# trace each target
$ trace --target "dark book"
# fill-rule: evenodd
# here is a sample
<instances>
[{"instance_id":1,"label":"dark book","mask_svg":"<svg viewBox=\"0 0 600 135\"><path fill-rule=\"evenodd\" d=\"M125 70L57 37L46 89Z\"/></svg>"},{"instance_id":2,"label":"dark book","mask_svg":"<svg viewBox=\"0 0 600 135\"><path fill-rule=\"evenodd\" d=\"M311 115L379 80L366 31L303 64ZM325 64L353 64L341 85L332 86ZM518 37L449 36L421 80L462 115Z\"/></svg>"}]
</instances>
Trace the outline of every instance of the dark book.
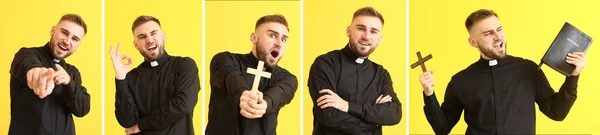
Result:
<instances>
[{"instance_id":1,"label":"dark book","mask_svg":"<svg viewBox=\"0 0 600 135\"><path fill-rule=\"evenodd\" d=\"M592 42L592 38L575 27L567 22L565 23L555 39L543 57L541 61L540 65L545 64L566 76L571 76L576 66L566 63L566 58L568 53L577 52L586 52Z\"/></svg>"}]
</instances>

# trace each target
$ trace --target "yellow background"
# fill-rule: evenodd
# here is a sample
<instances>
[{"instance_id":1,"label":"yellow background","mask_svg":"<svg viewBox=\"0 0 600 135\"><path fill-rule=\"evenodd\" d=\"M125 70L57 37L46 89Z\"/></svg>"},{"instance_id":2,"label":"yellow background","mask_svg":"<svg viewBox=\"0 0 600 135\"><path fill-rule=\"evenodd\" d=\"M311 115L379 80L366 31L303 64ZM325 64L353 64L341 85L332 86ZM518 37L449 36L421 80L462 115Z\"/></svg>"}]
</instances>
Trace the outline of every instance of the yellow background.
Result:
<instances>
[{"instance_id":1,"label":"yellow background","mask_svg":"<svg viewBox=\"0 0 600 135\"><path fill-rule=\"evenodd\" d=\"M105 111L106 135L124 134L124 128L119 125L114 114L115 91L114 70L108 51L111 44L116 47L117 43L121 43L121 54L127 54L133 58L133 69L145 60L134 46L133 41L133 35L131 28L134 20L141 15L150 15L155 17L161 21L161 26L167 37L165 44L165 49L168 54L175 56L183 56L190 57L195 60L198 70L201 71L201 40L201 1L189 0L172 0L168 1L156 0L125 0L105 0L105 44L104 52L105 54L105 94L106 94L105 101ZM201 134L201 95L198 93L198 101L194 110L194 126L196 134ZM199 72L199 76L203 74Z\"/></svg>"},{"instance_id":2,"label":"yellow background","mask_svg":"<svg viewBox=\"0 0 600 135\"><path fill-rule=\"evenodd\" d=\"M80 15L86 23L88 31L82 40L80 46L76 52L66 59L67 62L77 67L81 74L82 78L82 85L86 87L90 96L90 111L85 117L81 118L74 117L76 133L79 134L91 135L100 134L101 130L101 48L101 0L84 1L70 0L56 0L54 1L36 1L35 5L28 1L3 1L0 5L0 18L2 18L2 25L0 25L2 41L2 50L0 62L4 66L0 66L0 85L3 90L0 100L0 134L7 134L10 122L10 75L9 70L15 53L22 47L37 47L42 46L50 40L50 31L53 26L57 24L60 19L64 14L73 13Z\"/></svg>"},{"instance_id":3,"label":"yellow background","mask_svg":"<svg viewBox=\"0 0 600 135\"><path fill-rule=\"evenodd\" d=\"M313 126L313 115L312 110L313 104L306 84L311 66L315 58L330 51L342 49L347 44L349 39L346 34L346 29L351 23L354 12L363 7L370 6L374 8L382 14L385 22L382 32L383 37L379 45L374 52L370 55L369 59L381 65L388 70L392 78L393 86L398 98L402 104L403 115L399 124L392 126L383 126L383 134L405 134L405 110L407 105L405 103L405 71L406 67L405 58L405 1L386 0L380 1L370 1L354 0L350 1L342 0L330 1L306 0L304 3L304 68L304 83L302 87L305 94L303 98L304 128L304 134L312 134Z\"/></svg>"},{"instance_id":4,"label":"yellow background","mask_svg":"<svg viewBox=\"0 0 600 135\"><path fill-rule=\"evenodd\" d=\"M206 50L205 55L206 61L205 85L207 90L205 91L205 122L208 122L208 107L210 100L210 70L209 68L212 57L219 52L228 51L235 53L248 54L252 49L252 43L250 40L250 35L254 30L256 22L259 18L265 15L276 14L282 14L287 20L290 31L285 54L279 62L278 65L286 69L293 74L300 80L300 5L299 1L287 1L283 2L269 1L206 1ZM282 135L297 134L300 132L300 89L298 89L295 94L291 102L280 110L278 117L277 133ZM204 123L204 129L207 123Z\"/></svg>"},{"instance_id":5,"label":"yellow background","mask_svg":"<svg viewBox=\"0 0 600 135\"><path fill-rule=\"evenodd\" d=\"M470 46L468 42L468 33L464 25L465 19L470 13L482 8L492 9L498 14L506 34L507 42L507 54L525 58L538 63L566 21L585 32L593 38L600 39L600 21L597 16L600 11L597 6L600 2L589 0L553 1L533 0L526 1L514 0L505 0L483 1L479 0L447 1L441 0L419 1L410 1L410 44L409 59L410 63L417 62L416 52L420 50L423 55L433 54L433 58L426 63L428 70L434 70L435 88L438 101L443 103L443 97L447 85L453 75L479 59L479 53L477 49ZM600 74L598 59L600 54L598 41L594 41L586 54L588 64L579 79L578 92L578 98L564 122L555 122L537 110L537 134L579 134L600 133L597 123L600 119L597 114L599 86L593 82ZM416 134L430 134L434 133L431 127L424 116L422 90L419 81L419 75L423 72L419 69L409 70L410 92L410 132ZM557 91L565 80L563 75L545 65L541 68L545 73L552 87ZM464 134L467 126L462 118L452 131L451 134Z\"/></svg>"}]
</instances>

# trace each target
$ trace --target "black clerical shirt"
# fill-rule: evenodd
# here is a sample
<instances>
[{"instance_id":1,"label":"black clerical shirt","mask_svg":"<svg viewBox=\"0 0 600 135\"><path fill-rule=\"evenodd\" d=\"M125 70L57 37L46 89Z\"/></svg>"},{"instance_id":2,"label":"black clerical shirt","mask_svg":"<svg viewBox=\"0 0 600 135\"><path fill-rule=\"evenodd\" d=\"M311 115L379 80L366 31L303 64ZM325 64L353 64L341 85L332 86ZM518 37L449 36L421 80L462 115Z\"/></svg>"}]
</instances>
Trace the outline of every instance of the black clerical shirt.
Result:
<instances>
[{"instance_id":1,"label":"black clerical shirt","mask_svg":"<svg viewBox=\"0 0 600 135\"><path fill-rule=\"evenodd\" d=\"M267 103L267 108L266 112L261 118L249 119L240 114L239 101L242 92L246 90L250 90L254 79L254 75L246 73L248 67L256 69L258 62L256 58L251 52L247 54L236 54L228 52L222 52L217 54L212 58L210 66L210 75L211 93L209 107L208 122L205 133L208 135L275 135L276 131L278 114L280 109L291 102L297 89L298 82L296 77L285 69L278 66L271 68L267 67L266 71L271 73L271 78L261 78L258 90L262 92Z\"/></svg>"},{"instance_id":2,"label":"black clerical shirt","mask_svg":"<svg viewBox=\"0 0 600 135\"><path fill-rule=\"evenodd\" d=\"M490 66L489 61L482 58L465 69L453 76L446 90L444 101L440 107L435 95L427 96L423 95L425 104L424 109L426 117L436 134L448 134L459 120L463 109L465 115L464 119L468 126L465 134L535 134L535 109L534 102L539 105L539 110L552 119L558 121L562 121L567 115L576 98L578 76L566 77L565 81L557 94L549 84L547 79L542 71L538 69L537 65L532 61L508 55L505 58L497 60L497 65Z\"/></svg>"},{"instance_id":3,"label":"black clerical shirt","mask_svg":"<svg viewBox=\"0 0 600 135\"><path fill-rule=\"evenodd\" d=\"M200 89L197 66L194 60L188 57L171 56L165 52L157 61L158 65L153 66L151 62L145 61L129 72L124 80L116 80L116 90L115 115L120 125L126 128L138 124L141 134L156 135L194 135L193 118L193 111L198 99L198 93Z\"/></svg>"},{"instance_id":4,"label":"black clerical shirt","mask_svg":"<svg viewBox=\"0 0 600 135\"><path fill-rule=\"evenodd\" d=\"M367 59L357 62L357 55L347 46L340 50L335 50L317 57L310 70L308 81L309 92L313 102L314 129L312 134L319 135L341 135L345 134L368 135L382 135L382 125L393 125L399 123L401 116L401 105L394 91L390 75L386 69L382 66ZM318 106L316 100L323 95L318 92L323 89L330 89L349 103L348 113L343 112L331 107L322 109ZM375 104L377 99L381 95L385 96L390 95L393 101L381 104Z\"/></svg>"},{"instance_id":5,"label":"black clerical shirt","mask_svg":"<svg viewBox=\"0 0 600 135\"><path fill-rule=\"evenodd\" d=\"M84 86L82 86L82 81L80 73L76 67L67 63L65 60L58 60L53 57L48 43L42 47L26 48L22 48L16 53L11 66L10 73L11 77L10 84L11 116L10 125L8 134L13 135L71 135L75 134L75 129L72 116L83 117L90 111L90 96ZM58 64L66 70L72 80L66 85L56 85L50 95L42 99L37 95L28 87L26 75L29 70L36 67L52 68L56 70L55 64Z\"/></svg>"}]
</instances>

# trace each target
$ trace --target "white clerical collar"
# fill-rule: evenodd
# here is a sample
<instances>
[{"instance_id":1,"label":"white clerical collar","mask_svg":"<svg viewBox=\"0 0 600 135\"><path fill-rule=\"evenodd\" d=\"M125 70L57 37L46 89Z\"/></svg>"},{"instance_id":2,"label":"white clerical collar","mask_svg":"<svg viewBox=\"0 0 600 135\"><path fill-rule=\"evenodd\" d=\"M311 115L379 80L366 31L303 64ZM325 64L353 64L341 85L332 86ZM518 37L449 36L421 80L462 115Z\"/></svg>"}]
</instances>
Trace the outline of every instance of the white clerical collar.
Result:
<instances>
[{"instance_id":1,"label":"white clerical collar","mask_svg":"<svg viewBox=\"0 0 600 135\"><path fill-rule=\"evenodd\" d=\"M157 61L152 61L151 63L150 61L150 65L151 67L155 67L159 65Z\"/></svg>"},{"instance_id":2,"label":"white clerical collar","mask_svg":"<svg viewBox=\"0 0 600 135\"><path fill-rule=\"evenodd\" d=\"M489 62L489 66L494 66L498 64L497 60L495 58L494 60L490 60Z\"/></svg>"},{"instance_id":3,"label":"white clerical collar","mask_svg":"<svg viewBox=\"0 0 600 135\"><path fill-rule=\"evenodd\" d=\"M60 59L55 59L54 57L53 61L56 63L59 63L60 61Z\"/></svg>"},{"instance_id":4,"label":"white clerical collar","mask_svg":"<svg viewBox=\"0 0 600 135\"><path fill-rule=\"evenodd\" d=\"M363 64L363 63L365 59L361 58L358 58L354 61L359 64Z\"/></svg>"}]
</instances>

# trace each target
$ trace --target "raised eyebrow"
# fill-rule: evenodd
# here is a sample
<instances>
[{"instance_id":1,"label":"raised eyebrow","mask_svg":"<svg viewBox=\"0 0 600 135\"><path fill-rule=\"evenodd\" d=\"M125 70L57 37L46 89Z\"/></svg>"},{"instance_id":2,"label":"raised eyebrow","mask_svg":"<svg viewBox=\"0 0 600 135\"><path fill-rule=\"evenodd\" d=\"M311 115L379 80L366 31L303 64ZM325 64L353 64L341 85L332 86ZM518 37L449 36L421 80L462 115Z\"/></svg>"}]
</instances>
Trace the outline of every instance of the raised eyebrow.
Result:
<instances>
[{"instance_id":1,"label":"raised eyebrow","mask_svg":"<svg viewBox=\"0 0 600 135\"><path fill-rule=\"evenodd\" d=\"M500 26L496 29L502 29L503 27L504 26Z\"/></svg>"},{"instance_id":2,"label":"raised eyebrow","mask_svg":"<svg viewBox=\"0 0 600 135\"><path fill-rule=\"evenodd\" d=\"M61 27L61 31L68 33L67 34L68 36L71 32L66 29L62 28ZM80 40L80 38L78 36L74 35L72 36L74 37L78 40Z\"/></svg>"},{"instance_id":3,"label":"raised eyebrow","mask_svg":"<svg viewBox=\"0 0 600 135\"><path fill-rule=\"evenodd\" d=\"M355 25L358 27L366 27L366 25L360 24Z\"/></svg>"},{"instance_id":4,"label":"raised eyebrow","mask_svg":"<svg viewBox=\"0 0 600 135\"><path fill-rule=\"evenodd\" d=\"M272 30L267 30L267 32L271 32L277 34L275 35L281 34L279 32Z\"/></svg>"},{"instance_id":5,"label":"raised eyebrow","mask_svg":"<svg viewBox=\"0 0 600 135\"><path fill-rule=\"evenodd\" d=\"M154 30L149 33L157 33L158 31L159 30Z\"/></svg>"}]
</instances>

